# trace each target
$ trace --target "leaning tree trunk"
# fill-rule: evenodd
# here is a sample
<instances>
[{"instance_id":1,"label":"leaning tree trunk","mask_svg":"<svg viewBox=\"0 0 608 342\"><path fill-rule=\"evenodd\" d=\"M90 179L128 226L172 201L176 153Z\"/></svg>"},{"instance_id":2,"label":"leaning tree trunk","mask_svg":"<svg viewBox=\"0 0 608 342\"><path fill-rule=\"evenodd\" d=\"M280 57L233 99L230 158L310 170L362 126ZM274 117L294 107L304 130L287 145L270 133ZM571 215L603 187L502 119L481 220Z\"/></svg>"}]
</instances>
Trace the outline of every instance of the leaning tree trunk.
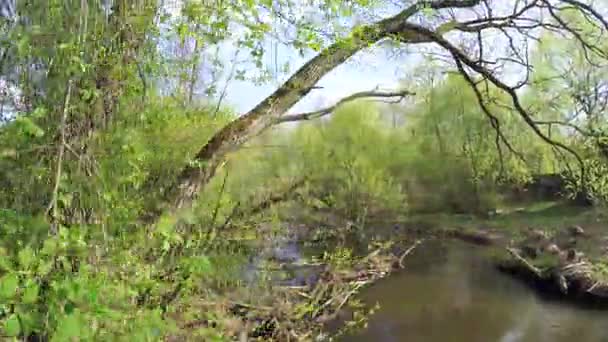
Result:
<instances>
[{"instance_id":1,"label":"leaning tree trunk","mask_svg":"<svg viewBox=\"0 0 608 342\"><path fill-rule=\"evenodd\" d=\"M355 28L347 39L334 43L304 65L272 94L247 113L230 123L213 136L205 146L198 152L193 161L181 171L171 187L164 194L161 205L154 210L144 214L142 221L149 224L155 224L164 212L174 213L184 208L190 207L198 195L222 164L227 153L236 149L250 138L269 126L307 94L321 78L359 51L373 45L384 38L392 38L404 43L413 43L430 42L427 37L412 29L407 20L424 7L429 6L435 9L454 7L469 7L477 5L481 0L465 0L457 1L443 0L445 1L421 2L411 6L394 16L377 22L373 24Z\"/></svg>"}]
</instances>

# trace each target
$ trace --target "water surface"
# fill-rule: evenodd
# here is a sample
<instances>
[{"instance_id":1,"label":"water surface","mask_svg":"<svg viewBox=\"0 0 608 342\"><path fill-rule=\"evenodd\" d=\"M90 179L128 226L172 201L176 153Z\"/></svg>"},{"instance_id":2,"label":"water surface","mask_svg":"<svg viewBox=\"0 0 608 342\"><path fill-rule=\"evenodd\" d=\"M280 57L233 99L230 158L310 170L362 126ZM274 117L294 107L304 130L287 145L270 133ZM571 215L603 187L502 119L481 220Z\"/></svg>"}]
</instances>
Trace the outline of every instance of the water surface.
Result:
<instances>
[{"instance_id":1,"label":"water surface","mask_svg":"<svg viewBox=\"0 0 608 342\"><path fill-rule=\"evenodd\" d=\"M608 311L585 309L567 303L541 297L524 284L496 270L487 256L488 250L454 241L428 241L409 256L406 265L407 269L378 282L364 291L360 297L368 304L380 303L381 307L371 318L367 329L339 340L345 342L371 341L378 342L406 341L443 342L546 342L608 342Z\"/></svg>"}]
</instances>

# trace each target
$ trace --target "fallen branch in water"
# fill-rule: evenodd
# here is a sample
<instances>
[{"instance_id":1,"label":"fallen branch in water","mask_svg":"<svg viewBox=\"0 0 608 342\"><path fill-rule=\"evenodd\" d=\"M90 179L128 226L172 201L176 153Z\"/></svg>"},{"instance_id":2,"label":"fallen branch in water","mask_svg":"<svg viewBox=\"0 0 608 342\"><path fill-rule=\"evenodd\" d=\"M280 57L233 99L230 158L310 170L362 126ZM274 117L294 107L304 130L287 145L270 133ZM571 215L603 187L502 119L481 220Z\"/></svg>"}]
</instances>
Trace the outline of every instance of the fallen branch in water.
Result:
<instances>
[{"instance_id":1,"label":"fallen branch in water","mask_svg":"<svg viewBox=\"0 0 608 342\"><path fill-rule=\"evenodd\" d=\"M202 299L197 303L188 302L187 305L197 305L201 312L221 312L225 314L213 320L184 320L184 328L213 327L226 330L228 336L268 341L313 340L322 333L325 324L336 319L342 315L348 320L353 309L352 322L343 326L345 330L358 327L365 323L367 315L374 309L361 306L355 298L361 289L387 276L402 266L404 259L414 251L423 241L418 239L403 252L396 252L393 243L382 244L371 252L352 261L347 268L329 263L322 263L315 281L305 286L273 286L271 296L242 298L242 293L236 292L222 295L225 299L218 302ZM225 322L239 322L229 327Z\"/></svg>"},{"instance_id":2,"label":"fallen branch in water","mask_svg":"<svg viewBox=\"0 0 608 342\"><path fill-rule=\"evenodd\" d=\"M516 251L515 249L511 248L506 248L507 251L520 263L524 266L536 276L539 278L544 278L543 272L529 262Z\"/></svg>"},{"instance_id":3,"label":"fallen branch in water","mask_svg":"<svg viewBox=\"0 0 608 342\"><path fill-rule=\"evenodd\" d=\"M399 259L398 264L400 268L404 268L403 262L405 258L406 257L419 245L424 241L422 240L418 240L403 253L402 254Z\"/></svg>"},{"instance_id":4,"label":"fallen branch in water","mask_svg":"<svg viewBox=\"0 0 608 342\"><path fill-rule=\"evenodd\" d=\"M519 250L515 248L505 248L512 257L515 263L509 261L504 262L500 265L501 269L518 274L522 275L527 278L531 277L534 282L543 286L548 285L557 289L565 296L569 296L585 300L589 300L596 304L608 304L608 283L598 272L594 270L594 263L588 260L572 259L566 257L564 253L556 255L546 255L546 257L553 257L556 265L541 269L536 266L524 256L521 255Z\"/></svg>"},{"instance_id":5,"label":"fallen branch in water","mask_svg":"<svg viewBox=\"0 0 608 342\"><path fill-rule=\"evenodd\" d=\"M347 294L336 308L335 311L336 313L339 312L346 303L350 298L352 296L363 286L368 284L368 282L357 282L352 290L348 293Z\"/></svg>"}]
</instances>

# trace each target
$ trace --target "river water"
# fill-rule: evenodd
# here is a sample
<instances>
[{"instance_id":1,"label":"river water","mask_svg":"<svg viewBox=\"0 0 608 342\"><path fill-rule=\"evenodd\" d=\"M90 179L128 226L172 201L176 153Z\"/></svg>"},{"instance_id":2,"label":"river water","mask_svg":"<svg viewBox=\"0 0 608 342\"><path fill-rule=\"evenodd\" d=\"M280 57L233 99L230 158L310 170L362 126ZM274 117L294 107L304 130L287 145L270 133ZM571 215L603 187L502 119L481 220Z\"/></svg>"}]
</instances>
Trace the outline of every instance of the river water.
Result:
<instances>
[{"instance_id":1,"label":"river water","mask_svg":"<svg viewBox=\"0 0 608 342\"><path fill-rule=\"evenodd\" d=\"M405 261L406 269L378 282L362 292L360 298L369 305L379 303L381 307L371 318L367 329L342 338L342 342L372 341L379 342L407 341L442 342L562 342L608 342L608 311L595 310L577 307L571 304L548 298L543 298L526 285L495 269L488 256L489 250L456 241L436 241L426 241Z\"/></svg>"}]
</instances>

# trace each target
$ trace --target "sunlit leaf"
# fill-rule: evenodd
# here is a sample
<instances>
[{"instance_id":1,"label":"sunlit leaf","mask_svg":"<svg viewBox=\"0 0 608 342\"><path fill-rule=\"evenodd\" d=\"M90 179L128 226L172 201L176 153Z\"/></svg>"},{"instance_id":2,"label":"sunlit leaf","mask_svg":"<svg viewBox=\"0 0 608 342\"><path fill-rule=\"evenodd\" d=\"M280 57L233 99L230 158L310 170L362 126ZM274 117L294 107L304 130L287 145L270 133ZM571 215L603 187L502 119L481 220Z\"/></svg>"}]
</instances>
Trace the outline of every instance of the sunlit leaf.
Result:
<instances>
[{"instance_id":1,"label":"sunlit leaf","mask_svg":"<svg viewBox=\"0 0 608 342\"><path fill-rule=\"evenodd\" d=\"M7 336L15 337L17 336L21 333L21 329L19 319L17 315L16 314L12 314L4 323L4 330Z\"/></svg>"},{"instance_id":2,"label":"sunlit leaf","mask_svg":"<svg viewBox=\"0 0 608 342\"><path fill-rule=\"evenodd\" d=\"M29 246L27 246L23 248L18 252L18 259L20 264L24 269L28 269L33 263L35 261L35 257L34 252Z\"/></svg>"},{"instance_id":3,"label":"sunlit leaf","mask_svg":"<svg viewBox=\"0 0 608 342\"><path fill-rule=\"evenodd\" d=\"M25 287L21 300L21 301L26 304L30 304L35 303L38 298L39 288L38 284L32 282Z\"/></svg>"},{"instance_id":4,"label":"sunlit leaf","mask_svg":"<svg viewBox=\"0 0 608 342\"><path fill-rule=\"evenodd\" d=\"M16 120L19 124L22 131L27 134L30 135L37 137L40 137L44 135L44 131L41 127L36 124L29 118L25 116L21 116L16 119Z\"/></svg>"},{"instance_id":5,"label":"sunlit leaf","mask_svg":"<svg viewBox=\"0 0 608 342\"><path fill-rule=\"evenodd\" d=\"M17 289L19 285L19 279L17 275L13 273L9 273L0 278L0 299L11 299L15 296Z\"/></svg>"},{"instance_id":6,"label":"sunlit leaf","mask_svg":"<svg viewBox=\"0 0 608 342\"><path fill-rule=\"evenodd\" d=\"M65 341L70 340L73 338L79 338L81 334L81 330L83 327L83 323L81 319L81 316L79 311L76 310L70 314L64 316L59 320L56 331L51 340L52 341Z\"/></svg>"}]
</instances>

